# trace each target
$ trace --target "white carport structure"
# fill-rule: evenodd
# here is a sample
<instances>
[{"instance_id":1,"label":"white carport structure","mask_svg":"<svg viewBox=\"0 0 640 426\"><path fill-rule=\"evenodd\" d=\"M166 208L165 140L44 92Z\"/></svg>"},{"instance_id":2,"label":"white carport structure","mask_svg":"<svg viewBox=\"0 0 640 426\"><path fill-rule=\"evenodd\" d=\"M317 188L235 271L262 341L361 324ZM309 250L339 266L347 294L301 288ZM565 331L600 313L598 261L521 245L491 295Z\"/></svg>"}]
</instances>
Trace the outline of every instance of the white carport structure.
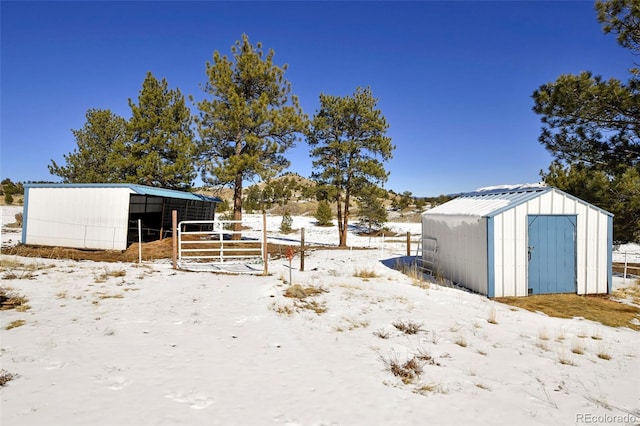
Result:
<instances>
[{"instance_id":1,"label":"white carport structure","mask_svg":"<svg viewBox=\"0 0 640 426\"><path fill-rule=\"evenodd\" d=\"M140 219L144 224L146 240L160 239L163 235L171 230L171 212L175 209L178 213L178 220L214 220L216 205L221 199L187 192L156 188L134 184L25 184L25 189L22 243L32 245L54 246L89 249L125 250L130 243L138 238L137 223Z\"/></svg>"}]
</instances>

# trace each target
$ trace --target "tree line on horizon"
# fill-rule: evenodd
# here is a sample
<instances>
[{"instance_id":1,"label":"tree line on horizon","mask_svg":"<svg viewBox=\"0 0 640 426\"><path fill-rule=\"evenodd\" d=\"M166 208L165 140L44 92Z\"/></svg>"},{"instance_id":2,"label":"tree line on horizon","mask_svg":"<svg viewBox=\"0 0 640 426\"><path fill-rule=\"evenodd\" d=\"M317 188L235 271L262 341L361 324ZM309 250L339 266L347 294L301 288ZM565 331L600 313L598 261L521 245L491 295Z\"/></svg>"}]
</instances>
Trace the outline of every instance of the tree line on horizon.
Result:
<instances>
[{"instance_id":1,"label":"tree line on horizon","mask_svg":"<svg viewBox=\"0 0 640 426\"><path fill-rule=\"evenodd\" d=\"M260 42L254 45L245 33L231 48L230 57L215 51L212 62L206 62L207 81L202 87L206 98L195 103L197 114L192 113L179 89L171 89L165 79L159 80L148 71L136 102L130 99L131 116L128 121L105 109L88 109L84 127L72 131L78 147L64 156L64 165L51 161L48 171L68 183L126 182L190 191L198 173L206 185L231 187L233 191L233 218L242 219L244 182L257 179L268 183L290 166L285 154L299 139L307 142L313 169L310 179L315 182L314 195L320 201L331 201L336 205L340 246L345 246L351 204L356 201L362 208L373 207L389 174L384 164L391 159L395 148L387 134L388 124L370 88L357 87L353 94L345 96L319 94L320 107L312 117L305 115L285 76L287 65L275 65L273 50L264 51ZM541 116L542 128L539 140L554 158L547 172L540 171L545 182L615 214L614 239L619 242L640 240L640 93L640 71L633 69L627 84L615 79L604 80L590 72L561 76L554 82L542 85L533 94L533 111ZM597 17L605 32L616 34L618 44L640 54L640 5L634 0L597 0L596 5Z\"/></svg>"}]
</instances>

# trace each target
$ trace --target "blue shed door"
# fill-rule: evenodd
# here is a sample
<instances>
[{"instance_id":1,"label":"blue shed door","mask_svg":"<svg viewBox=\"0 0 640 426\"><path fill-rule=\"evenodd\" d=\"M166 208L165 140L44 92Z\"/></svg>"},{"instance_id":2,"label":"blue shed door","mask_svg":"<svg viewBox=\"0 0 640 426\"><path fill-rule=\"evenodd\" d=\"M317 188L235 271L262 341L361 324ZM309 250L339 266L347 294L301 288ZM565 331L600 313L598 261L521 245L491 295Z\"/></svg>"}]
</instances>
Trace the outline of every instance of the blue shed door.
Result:
<instances>
[{"instance_id":1,"label":"blue shed door","mask_svg":"<svg viewBox=\"0 0 640 426\"><path fill-rule=\"evenodd\" d=\"M529 294L572 293L577 292L576 281L576 215L528 215L528 268L529 272L528 281Z\"/></svg>"}]
</instances>

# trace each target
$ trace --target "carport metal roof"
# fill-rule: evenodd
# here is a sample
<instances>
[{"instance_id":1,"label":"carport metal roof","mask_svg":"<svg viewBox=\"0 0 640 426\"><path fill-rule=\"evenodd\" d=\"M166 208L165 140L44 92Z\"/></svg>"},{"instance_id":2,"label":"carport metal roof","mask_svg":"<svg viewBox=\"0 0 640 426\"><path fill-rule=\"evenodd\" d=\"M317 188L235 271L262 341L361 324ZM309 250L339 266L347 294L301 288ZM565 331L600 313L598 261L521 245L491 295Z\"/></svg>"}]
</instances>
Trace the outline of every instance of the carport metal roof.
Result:
<instances>
[{"instance_id":1,"label":"carport metal roof","mask_svg":"<svg viewBox=\"0 0 640 426\"><path fill-rule=\"evenodd\" d=\"M135 184L105 183L68 184L62 183L55 183L49 184L46 183L42 184L25 184L24 187L33 188L128 188L133 194L179 199L219 203L223 202L220 198L182 191L161 188L157 188L143 185Z\"/></svg>"}]
</instances>

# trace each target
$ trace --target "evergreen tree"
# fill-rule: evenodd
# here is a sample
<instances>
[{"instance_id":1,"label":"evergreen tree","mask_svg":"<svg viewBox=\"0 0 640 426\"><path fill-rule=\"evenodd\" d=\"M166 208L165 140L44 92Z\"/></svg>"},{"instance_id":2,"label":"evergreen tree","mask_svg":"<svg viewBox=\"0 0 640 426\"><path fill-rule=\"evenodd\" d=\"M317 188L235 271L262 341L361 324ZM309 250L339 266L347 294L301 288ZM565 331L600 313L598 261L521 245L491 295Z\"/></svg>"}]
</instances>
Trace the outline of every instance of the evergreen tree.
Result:
<instances>
[{"instance_id":1,"label":"evergreen tree","mask_svg":"<svg viewBox=\"0 0 640 426\"><path fill-rule=\"evenodd\" d=\"M399 205L400 210L404 210L408 208L411 204L413 200L412 192L408 191L404 191L400 196Z\"/></svg>"},{"instance_id":2,"label":"evergreen tree","mask_svg":"<svg viewBox=\"0 0 640 426\"><path fill-rule=\"evenodd\" d=\"M321 200L318 204L315 215L316 220L318 226L333 226L332 219L332 213L331 208L329 204L326 200Z\"/></svg>"},{"instance_id":3,"label":"evergreen tree","mask_svg":"<svg viewBox=\"0 0 640 426\"><path fill-rule=\"evenodd\" d=\"M262 193L258 185L253 185L247 188L246 195L243 204L246 210L250 213L256 210L260 210L262 203Z\"/></svg>"},{"instance_id":4,"label":"evergreen tree","mask_svg":"<svg viewBox=\"0 0 640 426\"><path fill-rule=\"evenodd\" d=\"M290 165L283 154L295 143L297 133L304 131L306 120L298 104L297 97L291 95L291 84L283 78L288 65L280 67L273 63L274 51L270 50L265 56L260 42L253 46L249 41L248 36L243 34L242 39L231 48L233 57L222 56L218 51L214 52L212 63L206 62L207 84L202 88L210 98L199 102L198 131L201 139L199 164L202 171L203 181L215 185L228 185L234 187L234 216L236 220L242 220L242 198L243 182L257 176L266 182ZM240 231L240 223L235 229Z\"/></svg>"},{"instance_id":5,"label":"evergreen tree","mask_svg":"<svg viewBox=\"0 0 640 426\"><path fill-rule=\"evenodd\" d=\"M384 190L374 185L367 185L360 192L357 198L359 218L361 223L367 226L369 234L380 229L384 223L388 220L387 212L381 200L385 192Z\"/></svg>"},{"instance_id":6,"label":"evergreen tree","mask_svg":"<svg viewBox=\"0 0 640 426\"><path fill-rule=\"evenodd\" d=\"M614 214L613 230L615 240L619 242L640 241L640 174L637 168L627 167L624 172L611 175L602 170L595 170L591 167L581 163L565 166L557 161L551 164L547 173L542 174L543 179L547 184L561 189L575 196L607 210Z\"/></svg>"},{"instance_id":7,"label":"evergreen tree","mask_svg":"<svg viewBox=\"0 0 640 426\"><path fill-rule=\"evenodd\" d=\"M357 88L352 96L342 97L320 94L320 109L313 118L308 134L308 142L311 147L311 157L314 158L312 178L321 185L332 189L328 195L336 202L340 246L347 246L347 227L350 214L350 204L352 197L357 197L369 183L384 183L388 177L388 173L384 168L383 162L391 159L394 148L389 137L385 136L389 125L380 110L376 108L377 100L373 97L370 89Z\"/></svg>"},{"instance_id":8,"label":"evergreen tree","mask_svg":"<svg viewBox=\"0 0 640 426\"><path fill-rule=\"evenodd\" d=\"M534 105L533 110L541 116L542 128L539 140L553 156L554 160L547 173L541 173L546 183L557 187L615 214L614 223L614 238L619 242L630 241L640 238L640 226L638 219L637 197L640 192L640 142L640 71L632 68L629 80L625 83L613 78L606 80L588 71L575 75L561 75L556 81L543 85L533 93ZM640 53L640 5L636 0L600 0L596 2L598 18L605 32L616 34L618 43L636 53Z\"/></svg>"},{"instance_id":9,"label":"evergreen tree","mask_svg":"<svg viewBox=\"0 0 640 426\"><path fill-rule=\"evenodd\" d=\"M293 220L289 212L287 211L283 215L280 227L280 231L285 234L290 233L292 230L292 224Z\"/></svg>"},{"instance_id":10,"label":"evergreen tree","mask_svg":"<svg viewBox=\"0 0 640 426\"><path fill-rule=\"evenodd\" d=\"M106 183L121 182L125 179L117 159L123 155L121 149L126 139L126 121L109 110L89 109L86 114L86 122L82 129L72 130L78 147L71 153L64 155L66 165L58 165L53 159L48 167L51 174L61 177L65 183Z\"/></svg>"},{"instance_id":11,"label":"evergreen tree","mask_svg":"<svg viewBox=\"0 0 640 426\"><path fill-rule=\"evenodd\" d=\"M159 81L148 71L139 94L137 106L130 98L128 103L132 111L132 116L128 123L130 139L124 144L127 155L123 156L121 163L123 169L127 170L125 181L166 188L183 190L190 189L196 176L194 135L191 128L192 120L191 113L179 89L169 89L166 79Z\"/></svg>"}]
</instances>

